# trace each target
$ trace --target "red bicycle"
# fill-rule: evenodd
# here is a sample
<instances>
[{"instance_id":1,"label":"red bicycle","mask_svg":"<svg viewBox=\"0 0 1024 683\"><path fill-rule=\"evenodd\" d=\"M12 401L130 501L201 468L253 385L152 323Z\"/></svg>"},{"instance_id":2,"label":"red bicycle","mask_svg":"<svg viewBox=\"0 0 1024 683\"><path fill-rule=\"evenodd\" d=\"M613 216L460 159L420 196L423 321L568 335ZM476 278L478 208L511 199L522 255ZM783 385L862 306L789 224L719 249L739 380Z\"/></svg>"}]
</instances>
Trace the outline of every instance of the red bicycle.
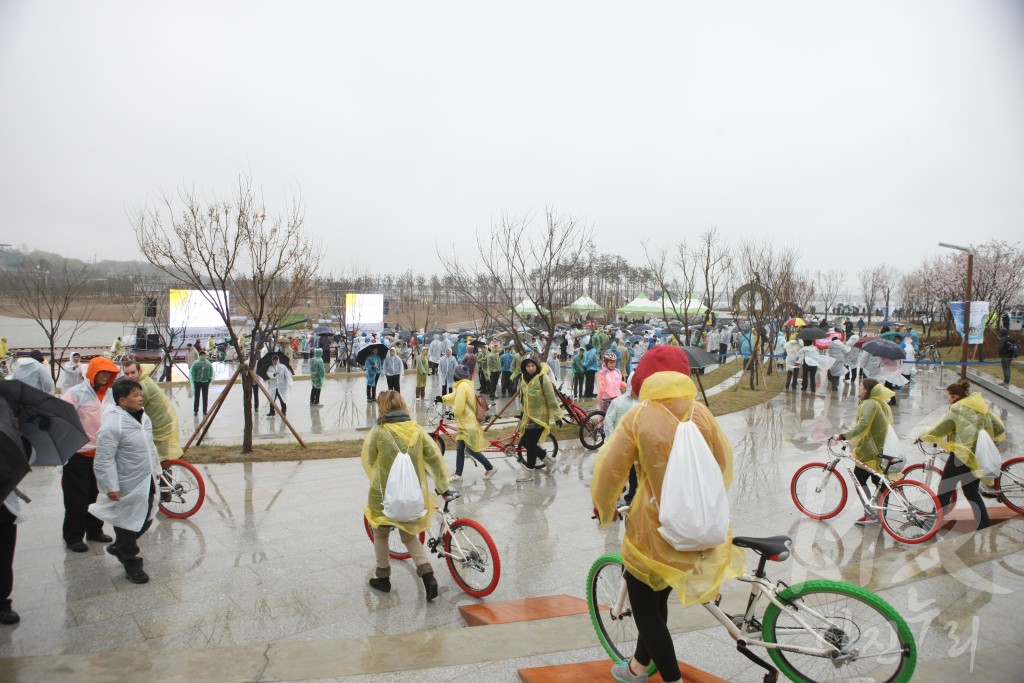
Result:
<instances>
[{"instance_id":1,"label":"red bicycle","mask_svg":"<svg viewBox=\"0 0 1024 683\"><path fill-rule=\"evenodd\" d=\"M434 414L430 419L432 424L436 419L436 427L429 432L443 455L446 450L446 442L450 442L452 448L456 446L455 436L457 431L457 425L445 420L454 419L453 415L440 404L435 404L433 408ZM517 423L516 429L507 436L496 439L489 439L489 446L482 451L487 454L499 454L523 460L527 450L519 446L520 431ZM538 444L545 452L545 457L556 458L558 451L558 441L554 434L550 432L547 444ZM476 460L470 459L476 466Z\"/></svg>"},{"instance_id":2,"label":"red bicycle","mask_svg":"<svg viewBox=\"0 0 1024 683\"><path fill-rule=\"evenodd\" d=\"M159 479L159 509L165 515L172 518L183 519L195 514L205 501L205 484L202 476L194 466L183 460L173 459L161 462L161 473Z\"/></svg>"},{"instance_id":3,"label":"red bicycle","mask_svg":"<svg viewBox=\"0 0 1024 683\"><path fill-rule=\"evenodd\" d=\"M560 385L554 388L556 394L566 411L566 419L579 425L579 438L584 447L590 450L595 450L601 447L605 441L604 422L605 411L596 410L588 412L574 402L571 397L564 393Z\"/></svg>"}]
</instances>

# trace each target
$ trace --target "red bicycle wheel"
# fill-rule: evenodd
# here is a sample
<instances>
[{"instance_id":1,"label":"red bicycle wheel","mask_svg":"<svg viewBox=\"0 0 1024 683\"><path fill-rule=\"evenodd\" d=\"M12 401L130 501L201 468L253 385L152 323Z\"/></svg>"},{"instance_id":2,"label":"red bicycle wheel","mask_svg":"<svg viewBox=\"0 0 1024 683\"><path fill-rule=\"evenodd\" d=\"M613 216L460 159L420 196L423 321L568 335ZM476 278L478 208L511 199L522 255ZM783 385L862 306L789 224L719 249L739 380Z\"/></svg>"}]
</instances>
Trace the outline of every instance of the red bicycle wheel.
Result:
<instances>
[{"instance_id":1,"label":"red bicycle wheel","mask_svg":"<svg viewBox=\"0 0 1024 683\"><path fill-rule=\"evenodd\" d=\"M932 465L926 473L924 464L919 463L910 465L904 468L902 472L906 480L915 481L924 485L933 491L938 491L938 483L941 479L942 474L942 470ZM957 500L958 492L954 487L949 504L954 505Z\"/></svg>"},{"instance_id":2,"label":"red bicycle wheel","mask_svg":"<svg viewBox=\"0 0 1024 683\"><path fill-rule=\"evenodd\" d=\"M159 508L162 513L171 518L182 519L189 517L197 512L205 500L205 483L199 471L189 463L182 460L173 459L161 462L162 471L159 480Z\"/></svg>"},{"instance_id":3,"label":"red bicycle wheel","mask_svg":"<svg viewBox=\"0 0 1024 683\"><path fill-rule=\"evenodd\" d=\"M444 535L444 545L447 564L455 582L467 593L475 597L481 598L490 594L495 590L500 578L500 561L497 549L489 533L476 521L466 518L459 518L450 525L451 532Z\"/></svg>"},{"instance_id":4,"label":"red bicycle wheel","mask_svg":"<svg viewBox=\"0 0 1024 683\"><path fill-rule=\"evenodd\" d=\"M832 518L842 510L846 503L848 495L846 483L840 473L830 468L825 463L809 463L798 469L791 480L791 496L795 504L800 511L811 518L821 520Z\"/></svg>"},{"instance_id":5,"label":"red bicycle wheel","mask_svg":"<svg viewBox=\"0 0 1024 683\"><path fill-rule=\"evenodd\" d=\"M400 535L396 530L389 533L389 557L399 560L409 559L411 556L400 539ZM364 528L371 543L374 541L373 529L364 513ZM421 544L425 538L425 533L420 531L419 538Z\"/></svg>"},{"instance_id":6,"label":"red bicycle wheel","mask_svg":"<svg viewBox=\"0 0 1024 683\"><path fill-rule=\"evenodd\" d=\"M994 487L1002 503L1019 514L1024 515L1024 456L1005 461L1002 466L1000 476L994 481Z\"/></svg>"},{"instance_id":7,"label":"red bicycle wheel","mask_svg":"<svg viewBox=\"0 0 1024 683\"><path fill-rule=\"evenodd\" d=\"M931 490L916 481L903 480L893 484L891 492L887 490L881 499L879 519L885 531L898 541L909 544L919 544L932 538L941 527L943 515L937 498Z\"/></svg>"}]
</instances>

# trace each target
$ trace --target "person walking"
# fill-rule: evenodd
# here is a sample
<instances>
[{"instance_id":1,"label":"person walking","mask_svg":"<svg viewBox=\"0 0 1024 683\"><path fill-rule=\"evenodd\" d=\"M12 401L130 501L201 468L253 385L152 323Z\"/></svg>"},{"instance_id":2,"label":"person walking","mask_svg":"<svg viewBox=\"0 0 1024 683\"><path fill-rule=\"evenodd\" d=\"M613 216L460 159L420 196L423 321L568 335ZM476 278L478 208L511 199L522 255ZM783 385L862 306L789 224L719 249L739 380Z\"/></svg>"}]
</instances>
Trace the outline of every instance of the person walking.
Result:
<instances>
[{"instance_id":1,"label":"person walking","mask_svg":"<svg viewBox=\"0 0 1024 683\"><path fill-rule=\"evenodd\" d=\"M78 351L71 354L71 360L63 366L63 375L61 379L61 390L65 391L84 381L83 372L81 362L81 355Z\"/></svg>"},{"instance_id":2,"label":"person walking","mask_svg":"<svg viewBox=\"0 0 1024 683\"><path fill-rule=\"evenodd\" d=\"M823 367L827 370L831 365L831 359L823 358L811 339L807 339L803 341L803 347L799 350L798 355L803 368L802 373L801 391L805 391L816 392L817 385L816 380L816 374L819 367Z\"/></svg>"},{"instance_id":3,"label":"person walking","mask_svg":"<svg viewBox=\"0 0 1024 683\"><path fill-rule=\"evenodd\" d=\"M198 415L201 397L203 415L207 415L208 405L208 393L210 384L213 378L213 367L207 358L207 354L205 350L199 352L199 358L190 366L189 375L194 388L194 399L193 403L194 415Z\"/></svg>"},{"instance_id":4,"label":"person walking","mask_svg":"<svg viewBox=\"0 0 1024 683\"><path fill-rule=\"evenodd\" d=\"M367 403L373 403L376 401L376 391L382 367L382 360L378 354L378 347L373 347L364 362L364 366L366 375L366 385Z\"/></svg>"},{"instance_id":5,"label":"person walking","mask_svg":"<svg viewBox=\"0 0 1024 683\"><path fill-rule=\"evenodd\" d=\"M974 509L975 519L979 530L991 526L986 505L980 494L979 485L983 480L987 484L992 483L983 476L976 453L978 438L982 430L988 433L994 443L1005 441L1005 426L999 416L990 410L980 392L971 392L970 381L961 380L947 386L947 399L950 407L937 423L923 432L918 440L933 443L950 453L938 485L937 496L944 513L948 512L951 506L951 499L958 483L961 487L965 499L969 501Z\"/></svg>"},{"instance_id":6,"label":"person walking","mask_svg":"<svg viewBox=\"0 0 1024 683\"><path fill-rule=\"evenodd\" d=\"M1002 386L1009 386L1011 378L1011 368L1014 356L1014 343L1010 335L1008 327L1000 330L1000 343L998 353L1000 360L1003 377Z\"/></svg>"},{"instance_id":7,"label":"person walking","mask_svg":"<svg viewBox=\"0 0 1024 683\"><path fill-rule=\"evenodd\" d=\"M849 440L854 444L853 455L860 465L855 468L855 476L859 484L872 502L877 503L874 497L882 494L885 490L881 485L880 475L884 470L880 456L883 451L889 427L894 424L892 413L888 401L895 393L874 379L863 379L858 391L859 403L853 427L833 436L833 440ZM877 510L865 508L863 516L855 522L861 524L878 522ZM877 485L874 495L868 486L869 480Z\"/></svg>"},{"instance_id":8,"label":"person walking","mask_svg":"<svg viewBox=\"0 0 1024 683\"><path fill-rule=\"evenodd\" d=\"M33 349L27 356L19 357L14 363L11 378L51 395L55 395L55 384L44 363L44 358L41 352Z\"/></svg>"},{"instance_id":9,"label":"person walking","mask_svg":"<svg viewBox=\"0 0 1024 683\"><path fill-rule=\"evenodd\" d=\"M186 365L190 368L199 358L199 352L192 343L188 343L187 345L185 361L186 361Z\"/></svg>"},{"instance_id":10,"label":"person walking","mask_svg":"<svg viewBox=\"0 0 1024 683\"><path fill-rule=\"evenodd\" d=\"M428 348L428 361L430 365L430 374L435 376L438 372L438 366L445 349L444 344L441 340L438 334L434 334Z\"/></svg>"},{"instance_id":11,"label":"person walking","mask_svg":"<svg viewBox=\"0 0 1024 683\"><path fill-rule=\"evenodd\" d=\"M522 377L522 416L519 426L520 437L519 448L526 451L526 461L521 461L522 471L515 481L520 482L534 479L534 470L549 465L545 451L539 444L546 442L553 423L560 427L563 423L560 406L550 379L548 365L538 363L533 357L525 357L521 363Z\"/></svg>"},{"instance_id":12,"label":"person walking","mask_svg":"<svg viewBox=\"0 0 1024 683\"><path fill-rule=\"evenodd\" d=\"M326 373L326 369L323 357L323 350L315 346L309 368L311 386L310 399L310 405L320 405L320 397Z\"/></svg>"},{"instance_id":13,"label":"person walking","mask_svg":"<svg viewBox=\"0 0 1024 683\"><path fill-rule=\"evenodd\" d=\"M105 495L89 506L89 512L96 517L113 525L116 539L105 549L122 563L126 576L132 583L141 584L149 581L149 576L144 570L144 561L139 555L138 539L151 527L156 508L157 479L161 469L153 439L152 423L145 412L141 385L133 380L123 379L114 384L111 391L115 405L105 416L98 434L94 467L99 491Z\"/></svg>"},{"instance_id":14,"label":"person walking","mask_svg":"<svg viewBox=\"0 0 1024 683\"><path fill-rule=\"evenodd\" d=\"M421 347L419 353L416 357L415 367L416 373L416 398L417 402L425 401L425 394L428 377L432 372L432 365L429 354L429 349L425 347Z\"/></svg>"},{"instance_id":15,"label":"person walking","mask_svg":"<svg viewBox=\"0 0 1024 683\"><path fill-rule=\"evenodd\" d=\"M446 348L439 363L438 373L440 378L442 395L449 393L449 390L454 387L455 375L455 370L458 364L452 353L452 348Z\"/></svg>"},{"instance_id":16,"label":"person walking","mask_svg":"<svg viewBox=\"0 0 1024 683\"><path fill-rule=\"evenodd\" d=\"M388 390L396 391L400 391L400 382L403 369L402 359L398 356L395 346L388 349L388 353L383 362L383 370L386 380Z\"/></svg>"},{"instance_id":17,"label":"person walking","mask_svg":"<svg viewBox=\"0 0 1024 683\"><path fill-rule=\"evenodd\" d=\"M268 392L272 398L269 407L268 417L275 417L275 403L279 403L282 415L287 415L287 403L289 388L293 381L292 371L289 365L281 362L281 354L275 353L271 359L271 364L267 370L267 384Z\"/></svg>"},{"instance_id":18,"label":"person walking","mask_svg":"<svg viewBox=\"0 0 1024 683\"><path fill-rule=\"evenodd\" d=\"M598 411L607 412L609 404L622 393L625 386L621 373L616 367L617 359L614 352L610 350L604 354L605 364L597 374L596 378L598 403Z\"/></svg>"},{"instance_id":19,"label":"person walking","mask_svg":"<svg viewBox=\"0 0 1024 683\"><path fill-rule=\"evenodd\" d=\"M594 394L596 373L600 370L600 362L598 353L592 345L588 345L584 357L585 381L584 394L584 398L594 398Z\"/></svg>"},{"instance_id":20,"label":"person walking","mask_svg":"<svg viewBox=\"0 0 1024 683\"><path fill-rule=\"evenodd\" d=\"M502 396L506 397L510 396L514 393L512 388L511 375L513 362L515 357L511 350L511 345L500 355L500 368L501 378Z\"/></svg>"},{"instance_id":21,"label":"person walking","mask_svg":"<svg viewBox=\"0 0 1024 683\"><path fill-rule=\"evenodd\" d=\"M584 351L583 347L578 347L575 353L572 357L571 366L573 377L573 398L578 399L584 397L585 371Z\"/></svg>"},{"instance_id":22,"label":"person walking","mask_svg":"<svg viewBox=\"0 0 1024 683\"><path fill-rule=\"evenodd\" d=\"M65 512L62 534L67 548L74 552L86 553L90 548L83 540L108 543L114 539L103 532L103 522L89 513L88 508L97 499L98 491L94 468L97 438L103 419L104 400L118 373L118 367L108 358L100 356L90 360L86 370L86 381L62 393L60 398L74 406L88 440L64 465L61 482Z\"/></svg>"},{"instance_id":23,"label":"person walking","mask_svg":"<svg viewBox=\"0 0 1024 683\"><path fill-rule=\"evenodd\" d=\"M428 433L410 417L409 409L400 393L392 390L385 390L377 399L380 417L363 442L361 457L363 468L370 482L364 514L373 531L375 563L374 575L368 582L372 589L386 593L391 591L389 548L389 534L397 528L402 542L410 554L425 590L426 601L431 603L437 596L437 583L428 557L418 536L427 530L433 517L426 510L432 510L438 502L434 491L443 491L442 496L447 494L448 472L439 449ZM389 518L384 512L384 493L392 467L399 452L407 453L417 474L423 495L425 509L422 516L412 521L399 521ZM433 481L433 486L428 486L427 476Z\"/></svg>"},{"instance_id":24,"label":"person walking","mask_svg":"<svg viewBox=\"0 0 1024 683\"><path fill-rule=\"evenodd\" d=\"M785 366L787 373L786 386L786 390L797 390L801 365L800 350L802 346L801 342L793 336L786 343L784 348L786 356L785 361Z\"/></svg>"},{"instance_id":25,"label":"person walking","mask_svg":"<svg viewBox=\"0 0 1024 683\"><path fill-rule=\"evenodd\" d=\"M857 322L856 327L857 325L857 330L858 336L863 336L863 332L865 324L863 317L860 317Z\"/></svg>"},{"instance_id":26,"label":"person walking","mask_svg":"<svg viewBox=\"0 0 1024 683\"><path fill-rule=\"evenodd\" d=\"M132 360L123 365L124 379L136 382L141 386L144 407L152 425L153 440L160 461L180 458L183 453L180 442L177 413L175 407L165 393L150 376L143 374L139 361Z\"/></svg>"},{"instance_id":27,"label":"person walking","mask_svg":"<svg viewBox=\"0 0 1024 683\"><path fill-rule=\"evenodd\" d=\"M476 415L476 395L470 370L465 364L459 364L454 371L454 391L435 398L435 403L438 399L451 409L458 426L456 437L456 470L451 476L451 481L462 481L465 457L466 453L485 468L484 479L489 480L496 472L495 468L481 452L488 447L489 443L483 435L482 427Z\"/></svg>"},{"instance_id":28,"label":"person walking","mask_svg":"<svg viewBox=\"0 0 1024 683\"><path fill-rule=\"evenodd\" d=\"M561 381L561 365L557 348L555 346L551 346L547 359L547 363L550 377L553 383Z\"/></svg>"},{"instance_id":29,"label":"person walking","mask_svg":"<svg viewBox=\"0 0 1024 683\"><path fill-rule=\"evenodd\" d=\"M490 351L487 357L487 361L484 370L488 375L489 397L492 402L495 400L501 375L501 361L497 344L493 341Z\"/></svg>"},{"instance_id":30,"label":"person walking","mask_svg":"<svg viewBox=\"0 0 1024 683\"><path fill-rule=\"evenodd\" d=\"M834 362L827 372L831 392L838 392L839 382L846 369L846 359L848 347L837 337L831 340L828 351L830 357Z\"/></svg>"},{"instance_id":31,"label":"person walking","mask_svg":"<svg viewBox=\"0 0 1024 683\"><path fill-rule=\"evenodd\" d=\"M639 494L632 498L622 548L623 573L638 634L636 646L631 659L614 665L611 672L616 681L647 682L646 669L653 661L663 681L682 681L672 639L666 621L670 594L674 590L679 601L686 606L713 601L722 583L745 573L746 565L744 551L732 545L731 533L723 543L700 551L677 551L657 531L660 525L658 503L675 433L680 421L692 421L704 438L719 468L727 490L732 479L732 450L726 435L708 409L696 400L697 390L689 375L689 363L682 349L664 344L648 351L636 368L632 381L642 405L633 408L623 417L596 458L590 492L602 526L608 526L616 517L616 506L632 467L637 466Z\"/></svg>"},{"instance_id":32,"label":"person walking","mask_svg":"<svg viewBox=\"0 0 1024 683\"><path fill-rule=\"evenodd\" d=\"M720 328L719 343L719 364L725 364L731 345L732 339L732 331L722 327Z\"/></svg>"}]
</instances>

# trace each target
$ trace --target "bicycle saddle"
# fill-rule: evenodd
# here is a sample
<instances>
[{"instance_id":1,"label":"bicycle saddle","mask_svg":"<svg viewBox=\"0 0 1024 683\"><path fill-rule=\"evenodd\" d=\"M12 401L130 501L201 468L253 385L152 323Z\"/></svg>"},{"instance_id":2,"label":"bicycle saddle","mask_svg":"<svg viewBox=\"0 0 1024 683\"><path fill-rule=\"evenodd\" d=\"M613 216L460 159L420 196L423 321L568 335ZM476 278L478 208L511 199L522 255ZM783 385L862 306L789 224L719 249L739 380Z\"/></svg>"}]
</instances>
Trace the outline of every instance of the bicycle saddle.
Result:
<instances>
[{"instance_id":1,"label":"bicycle saddle","mask_svg":"<svg viewBox=\"0 0 1024 683\"><path fill-rule=\"evenodd\" d=\"M789 558L792 541L790 537L782 535L767 537L747 537L737 536L733 538L733 545L743 548L748 548L764 556L769 560L776 561L783 561Z\"/></svg>"}]
</instances>

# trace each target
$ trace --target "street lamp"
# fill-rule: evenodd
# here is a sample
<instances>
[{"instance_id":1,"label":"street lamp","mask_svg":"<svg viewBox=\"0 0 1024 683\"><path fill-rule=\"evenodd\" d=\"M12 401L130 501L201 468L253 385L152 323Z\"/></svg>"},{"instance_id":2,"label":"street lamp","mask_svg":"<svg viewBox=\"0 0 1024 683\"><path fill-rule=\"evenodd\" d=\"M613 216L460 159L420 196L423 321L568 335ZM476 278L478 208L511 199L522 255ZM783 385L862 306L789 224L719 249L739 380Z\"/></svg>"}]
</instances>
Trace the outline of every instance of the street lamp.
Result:
<instances>
[{"instance_id":1,"label":"street lamp","mask_svg":"<svg viewBox=\"0 0 1024 683\"><path fill-rule=\"evenodd\" d=\"M967 253L967 276L964 317L961 366L961 379L966 379L968 355L968 342L971 318L970 313L974 248L939 242L938 246L950 249L961 251Z\"/></svg>"}]
</instances>

